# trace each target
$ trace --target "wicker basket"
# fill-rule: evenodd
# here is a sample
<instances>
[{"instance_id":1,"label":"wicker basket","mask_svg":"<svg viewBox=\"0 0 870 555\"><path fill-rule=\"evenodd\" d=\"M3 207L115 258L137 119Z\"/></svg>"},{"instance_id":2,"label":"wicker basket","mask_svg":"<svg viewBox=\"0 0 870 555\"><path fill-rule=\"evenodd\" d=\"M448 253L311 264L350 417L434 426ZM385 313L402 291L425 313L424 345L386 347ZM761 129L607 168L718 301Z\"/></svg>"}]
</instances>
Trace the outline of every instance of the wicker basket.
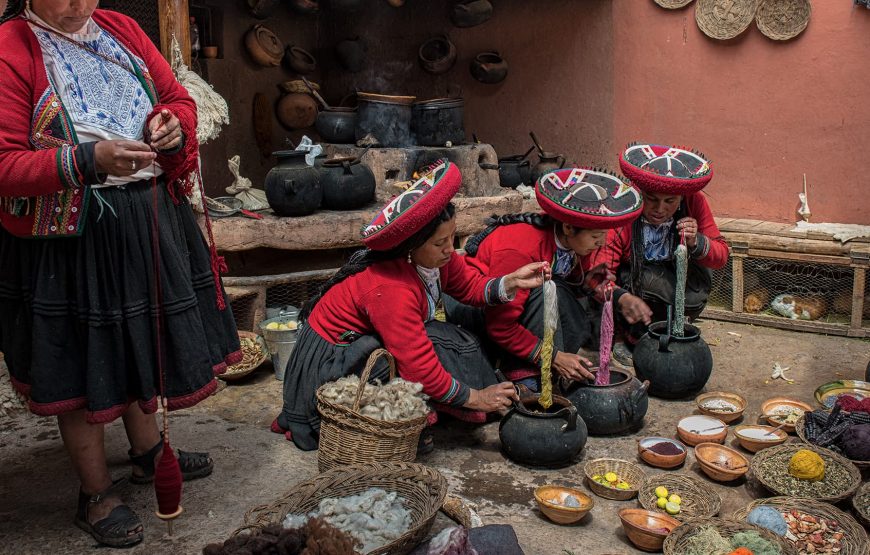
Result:
<instances>
[{"instance_id":1,"label":"wicker basket","mask_svg":"<svg viewBox=\"0 0 870 555\"><path fill-rule=\"evenodd\" d=\"M759 30L770 39L783 41L791 39L803 32L807 26L812 10L810 0L763 0L759 6L756 15L756 24Z\"/></svg>"},{"instance_id":2,"label":"wicker basket","mask_svg":"<svg viewBox=\"0 0 870 555\"><path fill-rule=\"evenodd\" d=\"M630 500L638 494L638 488L645 478L645 473L639 465L621 459L600 458L585 463L584 470L589 489L597 495L604 498L616 500ZM630 484L631 488L624 490L608 487L593 481L592 477L596 475L603 475L608 472L614 472L623 480Z\"/></svg>"},{"instance_id":3,"label":"wicker basket","mask_svg":"<svg viewBox=\"0 0 870 555\"><path fill-rule=\"evenodd\" d=\"M443 504L448 488L445 478L436 470L414 463L374 463L348 466L322 473L311 479L295 485L289 492L271 504L257 507L246 513L244 526L235 531L234 535L244 531L256 532L271 524L280 524L288 514L304 514L316 509L322 499L348 497L374 487L397 493L406 500L406 506L412 514L412 524L408 532L391 543L369 552L365 555L397 554L401 555L409 552L427 536L439 509Z\"/></svg>"},{"instance_id":4,"label":"wicker basket","mask_svg":"<svg viewBox=\"0 0 870 555\"><path fill-rule=\"evenodd\" d=\"M784 555L799 555L793 546L787 541L769 530L740 521L716 518L700 518L685 522L669 534L664 541L663 549L664 555L683 555L687 550L687 542L699 529L705 526L713 526L724 538L728 539L736 533L747 531L755 531L765 539L778 546Z\"/></svg>"},{"instance_id":5,"label":"wicker basket","mask_svg":"<svg viewBox=\"0 0 870 555\"><path fill-rule=\"evenodd\" d=\"M811 445L815 445L807 439L805 432L805 416L803 415L795 422L795 431L801 441ZM860 469L870 469L870 461L858 461L849 459L854 465Z\"/></svg>"},{"instance_id":6,"label":"wicker basket","mask_svg":"<svg viewBox=\"0 0 870 555\"><path fill-rule=\"evenodd\" d=\"M710 518L719 514L721 507L721 498L709 484L687 475L664 473L659 473L646 478L639 488L638 501L643 508L650 511L655 511L667 514L665 510L658 508L655 490L658 486L664 486L669 492L678 494L682 499L679 514L669 516L680 521L684 521L699 518Z\"/></svg>"},{"instance_id":7,"label":"wicker basket","mask_svg":"<svg viewBox=\"0 0 870 555\"><path fill-rule=\"evenodd\" d=\"M730 0L726 1L720 0L697 0L695 11L696 23L703 33L712 38L722 40L732 39L744 32L754 20L759 0Z\"/></svg>"},{"instance_id":8,"label":"wicker basket","mask_svg":"<svg viewBox=\"0 0 870 555\"><path fill-rule=\"evenodd\" d=\"M426 415L409 420L397 421L378 420L359 414L359 404L371 371L380 356L386 357L389 365L390 379L394 379L396 374L394 357L384 349L377 349L370 356L360 377L360 385L353 408L331 403L322 396L323 385L316 391L317 407L322 419L321 423L318 453L318 465L321 472L342 465L376 462L410 462L415 459L421 430L426 426Z\"/></svg>"},{"instance_id":9,"label":"wicker basket","mask_svg":"<svg viewBox=\"0 0 870 555\"><path fill-rule=\"evenodd\" d=\"M259 353L247 353L243 352L244 357L242 361L236 364L227 367L226 372L217 376L226 381L234 381L243 378L251 373L265 361L268 355L268 350L262 337L253 332L238 330L239 339L253 339L259 348Z\"/></svg>"},{"instance_id":10,"label":"wicker basket","mask_svg":"<svg viewBox=\"0 0 870 555\"><path fill-rule=\"evenodd\" d=\"M815 499L786 497L773 497L753 501L743 508L739 509L733 513L732 519L745 521L751 511L758 506L764 505L772 507L780 511L796 510L809 515L837 521L841 529L844 533L840 555L866 555L868 542L867 533L853 517L829 504L816 501Z\"/></svg>"},{"instance_id":11,"label":"wicker basket","mask_svg":"<svg viewBox=\"0 0 870 555\"><path fill-rule=\"evenodd\" d=\"M664 8L669 9L679 9L684 7L688 5L692 0L654 0L656 4Z\"/></svg>"},{"instance_id":12,"label":"wicker basket","mask_svg":"<svg viewBox=\"0 0 870 555\"><path fill-rule=\"evenodd\" d=\"M783 468L787 468L789 459L800 449L806 449L815 452L821 456L827 466L837 464L846 469L850 476L850 486L839 494L826 497L815 497L820 501L835 503L846 499L853 495L861 483L861 474L859 469L846 458L832 451L807 443L791 443L768 448L756 453L750 463L750 470L755 477L764 487L778 495L788 495L788 492L779 490L777 485L771 481L769 476L763 475L760 470L761 464L770 459L781 459Z\"/></svg>"},{"instance_id":13,"label":"wicker basket","mask_svg":"<svg viewBox=\"0 0 870 555\"><path fill-rule=\"evenodd\" d=\"M870 529L870 482L865 482L852 498L852 506L857 518L866 528ZM866 505L858 505L866 496Z\"/></svg>"}]
</instances>

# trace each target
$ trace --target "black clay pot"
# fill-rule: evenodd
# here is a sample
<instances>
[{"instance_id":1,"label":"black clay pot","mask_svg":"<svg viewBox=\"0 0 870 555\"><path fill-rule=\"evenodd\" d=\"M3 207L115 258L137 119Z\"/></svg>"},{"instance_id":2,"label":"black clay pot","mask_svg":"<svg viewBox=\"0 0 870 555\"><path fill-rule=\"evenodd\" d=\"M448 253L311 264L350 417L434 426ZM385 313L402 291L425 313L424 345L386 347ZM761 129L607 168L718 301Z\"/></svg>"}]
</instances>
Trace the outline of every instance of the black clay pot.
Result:
<instances>
[{"instance_id":1,"label":"black clay pot","mask_svg":"<svg viewBox=\"0 0 870 555\"><path fill-rule=\"evenodd\" d=\"M686 324L683 338L669 335L667 322L661 321L650 325L647 332L636 345L633 356L635 370L639 378L650 381L650 395L672 399L684 398L695 395L704 387L712 372L713 362L709 346L701 339L699 328Z\"/></svg>"},{"instance_id":2,"label":"black clay pot","mask_svg":"<svg viewBox=\"0 0 870 555\"><path fill-rule=\"evenodd\" d=\"M371 202L374 198L376 184L374 176L370 169L365 165L361 163L359 158L346 157L327 160L321 164L320 180L323 191L323 208L335 210L352 210L360 208Z\"/></svg>"},{"instance_id":3,"label":"black clay pot","mask_svg":"<svg viewBox=\"0 0 870 555\"><path fill-rule=\"evenodd\" d=\"M392 96L358 93L358 114L355 132L355 139L360 140L371 134L377 141L379 147L402 148L414 145L411 134L412 104L414 97Z\"/></svg>"},{"instance_id":4,"label":"black clay pot","mask_svg":"<svg viewBox=\"0 0 870 555\"><path fill-rule=\"evenodd\" d=\"M504 80L507 74L508 68L507 62L502 58L498 52L485 52L477 55L470 63L470 72L473 77L481 83L490 84L495 84Z\"/></svg>"},{"instance_id":5,"label":"black clay pot","mask_svg":"<svg viewBox=\"0 0 870 555\"><path fill-rule=\"evenodd\" d=\"M650 385L649 381L642 383L628 373L610 369L610 385L596 386L592 384L573 382L565 396L578 408L578 412L585 422L591 435L611 435L631 433L640 429L643 425L643 420L648 408L648 399L647 390Z\"/></svg>"},{"instance_id":6,"label":"black clay pot","mask_svg":"<svg viewBox=\"0 0 870 555\"><path fill-rule=\"evenodd\" d=\"M463 123L463 113L464 101L460 98L457 99L440 99L417 102L412 107L411 129L418 145L429 146L444 146L449 142L453 146L463 143L465 139L465 133Z\"/></svg>"},{"instance_id":7,"label":"black clay pot","mask_svg":"<svg viewBox=\"0 0 870 555\"><path fill-rule=\"evenodd\" d=\"M278 216L302 216L310 214L317 210L321 204L322 198L322 190L320 180L320 174L317 169L306 164L304 152L290 151L280 151L272 154L278 158L278 163L268 173L265 180L265 190L268 203Z\"/></svg>"},{"instance_id":8,"label":"black clay pot","mask_svg":"<svg viewBox=\"0 0 870 555\"><path fill-rule=\"evenodd\" d=\"M335 49L336 56L343 68L350 72L355 73L361 71L365 65L366 55L366 48L363 42L359 39L345 39L336 44Z\"/></svg>"},{"instance_id":9,"label":"black clay pot","mask_svg":"<svg viewBox=\"0 0 870 555\"><path fill-rule=\"evenodd\" d=\"M452 7L450 15L451 22L457 27L472 27L484 23L492 17L493 7L489 0L458 0Z\"/></svg>"},{"instance_id":10,"label":"black clay pot","mask_svg":"<svg viewBox=\"0 0 870 555\"><path fill-rule=\"evenodd\" d=\"M357 117L357 112L356 108L344 108L339 107L333 108L325 109L318 113L315 123L315 128L320 135L323 141L330 143L343 144L349 144L355 142L355 129Z\"/></svg>"},{"instance_id":11,"label":"black clay pot","mask_svg":"<svg viewBox=\"0 0 870 555\"><path fill-rule=\"evenodd\" d=\"M532 167L530 175L530 183L534 184L543 175L551 171L563 168L566 161L564 156L548 152L539 153L539 161Z\"/></svg>"},{"instance_id":12,"label":"black clay pot","mask_svg":"<svg viewBox=\"0 0 870 555\"><path fill-rule=\"evenodd\" d=\"M316 60L313 55L301 47L295 46L288 46L285 51L282 61L285 67L300 75L308 75L316 69Z\"/></svg>"},{"instance_id":13,"label":"black clay pot","mask_svg":"<svg viewBox=\"0 0 870 555\"><path fill-rule=\"evenodd\" d=\"M545 409L538 404L538 395L525 399L506 414L501 420L499 427L499 435L505 455L513 461L530 466L556 467L569 465L582 450L587 440L587 429L583 419L578 416L578 412L574 405L566 398L554 395L552 407Z\"/></svg>"},{"instance_id":14,"label":"black clay pot","mask_svg":"<svg viewBox=\"0 0 870 555\"><path fill-rule=\"evenodd\" d=\"M279 2L279 0L247 0L247 4L250 12L253 16L259 19L265 19L270 16Z\"/></svg>"},{"instance_id":15,"label":"black clay pot","mask_svg":"<svg viewBox=\"0 0 870 555\"><path fill-rule=\"evenodd\" d=\"M442 74L450 70L453 66L456 60L457 54L456 48L447 36L439 36L428 39L420 47L418 53L418 57L420 65L428 73L437 75Z\"/></svg>"},{"instance_id":16,"label":"black clay pot","mask_svg":"<svg viewBox=\"0 0 870 555\"><path fill-rule=\"evenodd\" d=\"M516 155L512 156L504 157L498 159L499 177L501 187L515 188L520 185L529 183L531 171L530 162L522 155Z\"/></svg>"}]
</instances>

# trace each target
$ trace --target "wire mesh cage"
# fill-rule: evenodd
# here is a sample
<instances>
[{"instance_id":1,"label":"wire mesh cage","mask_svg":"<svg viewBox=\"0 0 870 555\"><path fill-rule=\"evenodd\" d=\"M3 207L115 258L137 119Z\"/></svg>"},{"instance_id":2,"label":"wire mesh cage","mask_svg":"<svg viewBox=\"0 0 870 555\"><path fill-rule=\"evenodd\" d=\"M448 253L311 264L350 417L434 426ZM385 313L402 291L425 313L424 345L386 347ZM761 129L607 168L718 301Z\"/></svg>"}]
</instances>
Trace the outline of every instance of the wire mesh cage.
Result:
<instances>
[{"instance_id":1,"label":"wire mesh cage","mask_svg":"<svg viewBox=\"0 0 870 555\"><path fill-rule=\"evenodd\" d=\"M711 292L708 301L707 306L713 308L730 310L732 306L733 282L732 273L733 275L733 266L730 258L725 267L713 271Z\"/></svg>"},{"instance_id":2,"label":"wire mesh cage","mask_svg":"<svg viewBox=\"0 0 870 555\"><path fill-rule=\"evenodd\" d=\"M300 308L308 300L316 295L321 285L327 281L327 277L322 279L308 279L300 281L293 281L268 287L266 291L266 308L282 307L287 305L291 305Z\"/></svg>"},{"instance_id":3,"label":"wire mesh cage","mask_svg":"<svg viewBox=\"0 0 870 555\"><path fill-rule=\"evenodd\" d=\"M259 295L255 290L254 292L246 293L236 296L231 296L230 304L237 329L247 331L254 331L254 321L256 305Z\"/></svg>"}]
</instances>

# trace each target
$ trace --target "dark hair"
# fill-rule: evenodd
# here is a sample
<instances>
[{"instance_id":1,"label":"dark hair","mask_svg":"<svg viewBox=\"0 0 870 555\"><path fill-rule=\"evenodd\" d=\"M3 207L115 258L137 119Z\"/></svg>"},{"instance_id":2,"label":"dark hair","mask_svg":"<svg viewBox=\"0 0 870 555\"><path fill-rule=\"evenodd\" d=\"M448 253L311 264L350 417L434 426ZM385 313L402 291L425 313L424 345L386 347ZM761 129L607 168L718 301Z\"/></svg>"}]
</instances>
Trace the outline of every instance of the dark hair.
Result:
<instances>
[{"instance_id":1,"label":"dark hair","mask_svg":"<svg viewBox=\"0 0 870 555\"><path fill-rule=\"evenodd\" d=\"M528 212L524 213L518 213L499 216L493 215L486 220L487 227L482 231L468 239L465 246L466 255L474 257L477 253L480 245L497 227L513 224L522 223L532 225L539 228L544 228L551 227L556 221L552 219L549 215L535 212Z\"/></svg>"},{"instance_id":2,"label":"dark hair","mask_svg":"<svg viewBox=\"0 0 870 555\"><path fill-rule=\"evenodd\" d=\"M5 10L0 16L0 23L3 23L8 20L20 14L23 10L25 6L25 0L9 0Z\"/></svg>"},{"instance_id":3,"label":"dark hair","mask_svg":"<svg viewBox=\"0 0 870 555\"><path fill-rule=\"evenodd\" d=\"M642 297L643 293L643 289L641 276L645 260L642 230L643 230L642 217L638 217L632 224L632 239L630 247L630 283L627 285L632 294ZM687 215L684 203L681 200L680 204L673 217L673 221L671 227L671 253L675 250L679 240L679 234L676 233L676 222Z\"/></svg>"},{"instance_id":4,"label":"dark hair","mask_svg":"<svg viewBox=\"0 0 870 555\"><path fill-rule=\"evenodd\" d=\"M413 250L424 244L435 232L441 224L450 220L455 216L455 207L450 201L437 216L425 225L421 229L394 248L386 251L375 251L368 249L362 249L353 253L348 261L326 282L320 288L315 296L305 303L298 317L299 322L305 321L316 305L329 289L353 275L363 271L374 263L405 257Z\"/></svg>"}]
</instances>

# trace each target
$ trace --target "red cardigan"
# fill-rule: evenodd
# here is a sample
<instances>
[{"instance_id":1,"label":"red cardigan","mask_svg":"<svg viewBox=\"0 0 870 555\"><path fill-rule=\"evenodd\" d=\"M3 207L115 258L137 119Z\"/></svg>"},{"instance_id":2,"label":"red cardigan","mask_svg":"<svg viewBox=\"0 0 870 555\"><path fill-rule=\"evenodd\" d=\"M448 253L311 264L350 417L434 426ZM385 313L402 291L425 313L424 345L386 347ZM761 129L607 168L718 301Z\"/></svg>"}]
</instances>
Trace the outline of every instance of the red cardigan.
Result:
<instances>
[{"instance_id":1,"label":"red cardigan","mask_svg":"<svg viewBox=\"0 0 870 555\"><path fill-rule=\"evenodd\" d=\"M79 144L60 97L48 80L40 47L26 20L20 17L0 25L0 119L0 215L0 225L16 236L74 236L82 232L89 195L89 186L102 180L95 170L92 143ZM170 183L185 175L195 167L198 153L196 138L196 105L187 92L177 81L168 63L133 19L112 11L96 10L91 18L104 30L111 34L119 43L144 62L144 66L136 68L143 86L156 105L148 120L167 108L179 118L185 138L184 148L173 154L158 154L158 160Z\"/></svg>"},{"instance_id":2,"label":"red cardigan","mask_svg":"<svg viewBox=\"0 0 870 555\"><path fill-rule=\"evenodd\" d=\"M694 257L690 259L700 265L712 269L718 269L724 267L727 263L729 255L729 248L717 227L712 212L706 199L701 192L684 196L682 203L687 215L696 219L698 223L698 232L704 235L709 245L707 253L700 257ZM632 223L620 228L612 229L608 232L607 240L604 246L593 254L593 265L604 263L615 275L620 264L630 261L633 236Z\"/></svg>"},{"instance_id":3,"label":"red cardigan","mask_svg":"<svg viewBox=\"0 0 870 555\"><path fill-rule=\"evenodd\" d=\"M492 276L503 275L529 263L544 261L555 263L556 244L553 227L541 228L523 222L498 227L480 243L476 256L467 258L468 264L478 269L483 275ZM520 324L519 320L529 295L529 290L519 290L512 301L505 304L494 306L487 306L485 310L487 333L499 346L518 357L536 363L540 357L541 339ZM589 268L590 257L583 257L568 276L569 281L582 281L583 271Z\"/></svg>"},{"instance_id":4,"label":"red cardigan","mask_svg":"<svg viewBox=\"0 0 870 555\"><path fill-rule=\"evenodd\" d=\"M423 326L429 312L429 305L424 285L414 266L403 259L377 263L333 286L318 302L308 319L308 323L317 334L332 344L342 344L348 332L379 335L387 350L395 357L399 374L404 379L422 384L424 392L438 402L450 403L460 396L467 398L468 390L453 378L441 364ZM462 257L454 253L447 265L440 269L441 285L444 292L467 304L478 306L498 302L499 280L486 278L467 266Z\"/></svg>"}]
</instances>

